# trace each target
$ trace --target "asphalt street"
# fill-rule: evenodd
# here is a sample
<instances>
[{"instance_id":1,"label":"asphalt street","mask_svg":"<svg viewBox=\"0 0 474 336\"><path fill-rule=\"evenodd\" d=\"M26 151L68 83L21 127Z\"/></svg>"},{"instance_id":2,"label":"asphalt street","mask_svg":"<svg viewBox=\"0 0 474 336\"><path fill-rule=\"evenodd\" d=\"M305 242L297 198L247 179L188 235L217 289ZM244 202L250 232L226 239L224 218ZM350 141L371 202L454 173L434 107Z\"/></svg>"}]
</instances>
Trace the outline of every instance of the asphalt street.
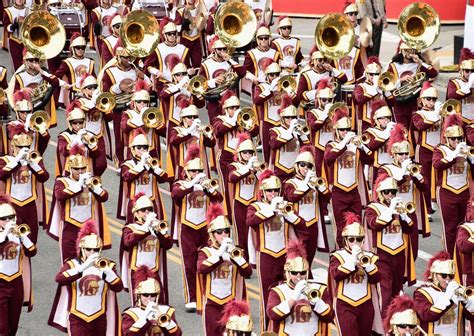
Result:
<instances>
[{"instance_id":1,"label":"asphalt street","mask_svg":"<svg viewBox=\"0 0 474 336\"><path fill-rule=\"evenodd\" d=\"M48 318L56 289L54 278L60 267L59 245L44 232L40 232L38 246L38 253L32 261L33 267L33 282L35 301L34 310L30 313L23 311L18 335L60 335L61 333L47 325ZM168 254L168 272L170 300L170 304L176 308L177 320L183 331L184 335L203 335L200 315L185 313L184 306L179 250L175 247ZM102 177L103 184L109 193L109 199L106 204L106 208L113 239L113 249L103 253L118 262L118 258L121 229L124 223L115 219L117 199L119 192L119 177L110 161L109 167ZM432 234L430 238L420 239L420 251L416 266L418 279L421 279L428 259L441 248L440 223L438 216L434 214L432 224ZM45 155L45 164L51 176L45 185L49 202L51 199L52 189L54 181L54 168L57 134L66 128L63 110L58 110L58 126L50 130L51 140ZM301 38L302 42L303 53L307 54L311 48L313 41L314 28L317 23L317 19L294 19L293 34ZM453 47L453 36L463 32L463 26L447 26L442 28L441 35L433 47L441 49L439 54L446 59L452 57ZM381 55L381 61L385 64L389 61L395 52L398 41L396 26L392 24L388 28L383 37ZM255 272L248 284L249 294L255 330L257 332L258 320L258 284ZM319 253L313 263L313 268L319 274L324 274L328 260L328 255ZM12 74L9 55L4 51L0 51L0 63L8 68L8 77ZM167 187L163 185L162 193L166 208L170 215L172 205ZM123 292L118 295L121 311L129 306L129 295ZM445 91L448 76L442 74L436 82L438 88ZM243 96L243 104L249 107L250 103L248 96ZM95 51L88 51L87 56L95 58L98 65ZM201 110L201 120L208 120L205 111ZM331 242L333 243L332 230L328 225L327 227ZM413 288L408 288L407 292L412 292ZM440 93L440 97L444 97L444 93Z\"/></svg>"}]
</instances>

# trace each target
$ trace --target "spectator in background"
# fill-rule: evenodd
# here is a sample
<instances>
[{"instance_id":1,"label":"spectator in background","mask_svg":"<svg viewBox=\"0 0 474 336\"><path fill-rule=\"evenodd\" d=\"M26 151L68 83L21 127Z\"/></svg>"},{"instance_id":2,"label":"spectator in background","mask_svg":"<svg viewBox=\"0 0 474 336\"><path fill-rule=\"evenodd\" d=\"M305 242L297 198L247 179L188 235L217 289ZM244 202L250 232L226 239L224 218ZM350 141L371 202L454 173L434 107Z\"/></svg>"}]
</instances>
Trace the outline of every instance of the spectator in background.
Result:
<instances>
[{"instance_id":1,"label":"spectator in background","mask_svg":"<svg viewBox=\"0 0 474 336\"><path fill-rule=\"evenodd\" d=\"M383 29L387 28L388 25L386 15L386 0L357 0L357 6L359 10L359 17L362 18L368 16L372 23L373 28L372 43L372 47L367 48L367 56L379 56Z\"/></svg>"}]
</instances>

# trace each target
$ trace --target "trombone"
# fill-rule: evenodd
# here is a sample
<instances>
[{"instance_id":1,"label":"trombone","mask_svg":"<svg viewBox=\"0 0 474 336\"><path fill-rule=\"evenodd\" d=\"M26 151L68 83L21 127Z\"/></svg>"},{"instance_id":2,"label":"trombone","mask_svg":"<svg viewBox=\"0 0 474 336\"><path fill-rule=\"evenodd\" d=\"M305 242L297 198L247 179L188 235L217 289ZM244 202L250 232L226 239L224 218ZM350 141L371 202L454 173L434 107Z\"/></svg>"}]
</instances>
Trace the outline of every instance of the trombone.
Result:
<instances>
[{"instance_id":1,"label":"trombone","mask_svg":"<svg viewBox=\"0 0 474 336\"><path fill-rule=\"evenodd\" d=\"M13 226L11 230L12 234L13 234L19 237L24 237L30 234L31 232L31 231L30 227L26 224L23 224L19 225Z\"/></svg>"}]
</instances>

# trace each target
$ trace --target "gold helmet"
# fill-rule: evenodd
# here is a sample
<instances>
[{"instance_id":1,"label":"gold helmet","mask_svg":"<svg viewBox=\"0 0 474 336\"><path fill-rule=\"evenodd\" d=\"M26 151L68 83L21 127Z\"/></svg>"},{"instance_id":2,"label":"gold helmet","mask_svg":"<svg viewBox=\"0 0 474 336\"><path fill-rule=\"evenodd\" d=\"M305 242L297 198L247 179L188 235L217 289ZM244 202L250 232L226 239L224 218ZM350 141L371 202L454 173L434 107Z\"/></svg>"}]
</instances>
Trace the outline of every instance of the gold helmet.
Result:
<instances>
[{"instance_id":1,"label":"gold helmet","mask_svg":"<svg viewBox=\"0 0 474 336\"><path fill-rule=\"evenodd\" d=\"M32 144L33 140L32 135L28 132L26 131L23 123L17 122L13 122L15 123L9 123L7 126L8 134L11 141L11 144L16 147L24 147L29 146Z\"/></svg>"},{"instance_id":2,"label":"gold helmet","mask_svg":"<svg viewBox=\"0 0 474 336\"><path fill-rule=\"evenodd\" d=\"M284 270L286 274L287 283L290 282L290 272L306 272L306 277L308 276L309 266L307 259L306 251L302 241L293 239L288 241L287 248L287 254L286 261L284 266Z\"/></svg>"},{"instance_id":3,"label":"gold helmet","mask_svg":"<svg viewBox=\"0 0 474 336\"><path fill-rule=\"evenodd\" d=\"M132 213L134 214L138 211L142 209L150 208L154 208L154 204L153 203L149 197L143 193L138 193L134 198L132 209Z\"/></svg>"},{"instance_id":4,"label":"gold helmet","mask_svg":"<svg viewBox=\"0 0 474 336\"><path fill-rule=\"evenodd\" d=\"M428 280L432 280L437 285L438 285L435 274L445 274L456 275L456 266L454 262L448 253L444 251L439 252L430 259L428 263L426 273L425 271L425 276Z\"/></svg>"},{"instance_id":5,"label":"gold helmet","mask_svg":"<svg viewBox=\"0 0 474 336\"><path fill-rule=\"evenodd\" d=\"M426 81L423 85L420 95L420 98L438 98L438 92L436 88L432 86L430 82L428 81Z\"/></svg>"},{"instance_id":6,"label":"gold helmet","mask_svg":"<svg viewBox=\"0 0 474 336\"><path fill-rule=\"evenodd\" d=\"M87 87L91 86L98 85L97 80L93 75L86 73L84 73L79 82L79 85L82 91L84 89Z\"/></svg>"},{"instance_id":7,"label":"gold helmet","mask_svg":"<svg viewBox=\"0 0 474 336\"><path fill-rule=\"evenodd\" d=\"M318 82L317 87L316 97L319 99L333 99L335 95L329 83L329 79L323 78Z\"/></svg>"},{"instance_id":8,"label":"gold helmet","mask_svg":"<svg viewBox=\"0 0 474 336\"><path fill-rule=\"evenodd\" d=\"M226 90L222 95L220 102L222 106L222 109L225 110L230 107L240 107L240 101L239 99L232 90Z\"/></svg>"},{"instance_id":9,"label":"gold helmet","mask_svg":"<svg viewBox=\"0 0 474 336\"><path fill-rule=\"evenodd\" d=\"M264 69L265 76L266 75L273 73L281 73L281 68L279 64L273 61L273 59L269 58L265 58L269 60L267 65L264 61L261 68Z\"/></svg>"},{"instance_id":10,"label":"gold helmet","mask_svg":"<svg viewBox=\"0 0 474 336\"><path fill-rule=\"evenodd\" d=\"M275 175L273 171L267 169L260 174L259 179L259 187L260 191L263 191L271 189L281 189L281 182L279 178Z\"/></svg>"},{"instance_id":11,"label":"gold helmet","mask_svg":"<svg viewBox=\"0 0 474 336\"><path fill-rule=\"evenodd\" d=\"M138 128L133 131L129 139L129 143L128 145L130 149L133 156L136 157L136 151L135 147L138 146L150 146L149 140L144 130L140 128Z\"/></svg>"},{"instance_id":12,"label":"gold helmet","mask_svg":"<svg viewBox=\"0 0 474 336\"><path fill-rule=\"evenodd\" d=\"M262 23L257 30L256 35L257 40L259 36L270 36L271 34L269 29L266 25Z\"/></svg>"},{"instance_id":13,"label":"gold helmet","mask_svg":"<svg viewBox=\"0 0 474 336\"><path fill-rule=\"evenodd\" d=\"M409 296L405 295L401 295L392 299L391 303L387 308L386 316L384 318L383 322L385 330L397 336L401 336L397 329L397 325L411 325L415 326L419 323L415 309L413 300Z\"/></svg>"},{"instance_id":14,"label":"gold helmet","mask_svg":"<svg viewBox=\"0 0 474 336\"><path fill-rule=\"evenodd\" d=\"M15 92L13 98L14 104L14 108L17 115L17 119L19 119L18 114L18 112L32 112L33 108L33 106L31 102L31 97L30 93L31 89L27 88L25 88Z\"/></svg>"},{"instance_id":15,"label":"gold helmet","mask_svg":"<svg viewBox=\"0 0 474 336\"><path fill-rule=\"evenodd\" d=\"M138 304L141 308L145 308L145 306L141 300L141 294L156 294L158 299L160 292L160 284L156 277L155 273L150 270L148 266L143 265L138 267L134 274L133 279L136 286L134 290L134 293L137 299ZM158 300L155 301L158 302Z\"/></svg>"},{"instance_id":16,"label":"gold helmet","mask_svg":"<svg viewBox=\"0 0 474 336\"><path fill-rule=\"evenodd\" d=\"M110 27L114 27L116 25L121 24L123 23L123 19L120 14L115 14L110 22Z\"/></svg>"},{"instance_id":17,"label":"gold helmet","mask_svg":"<svg viewBox=\"0 0 474 336\"><path fill-rule=\"evenodd\" d=\"M309 169L311 170L315 167L314 152L313 147L309 145L305 145L307 146L301 146L300 151L295 160L294 169L295 167L295 171L298 175L302 175L300 173L299 163L302 162L312 165L312 168Z\"/></svg>"},{"instance_id":18,"label":"gold helmet","mask_svg":"<svg viewBox=\"0 0 474 336\"><path fill-rule=\"evenodd\" d=\"M359 217L355 214L350 212L345 212L344 214L345 226L343 229L342 234L343 237L347 237L351 236L356 237L365 237L365 230L363 226L361 225L361 221Z\"/></svg>"},{"instance_id":19,"label":"gold helmet","mask_svg":"<svg viewBox=\"0 0 474 336\"><path fill-rule=\"evenodd\" d=\"M71 49L77 47L86 47L87 43L86 39L77 32L73 34L70 39L70 47Z\"/></svg>"},{"instance_id":20,"label":"gold helmet","mask_svg":"<svg viewBox=\"0 0 474 336\"><path fill-rule=\"evenodd\" d=\"M209 49L227 48L227 46L220 40L218 35L215 35L211 40L209 43Z\"/></svg>"},{"instance_id":21,"label":"gold helmet","mask_svg":"<svg viewBox=\"0 0 474 336\"><path fill-rule=\"evenodd\" d=\"M143 80L138 80L135 85L135 90L132 96L132 101L150 101L150 95L148 90L149 88L147 83Z\"/></svg>"},{"instance_id":22,"label":"gold helmet","mask_svg":"<svg viewBox=\"0 0 474 336\"><path fill-rule=\"evenodd\" d=\"M66 119L68 127L68 128L71 132L73 130L72 121L74 120L81 120L85 121L85 114L83 110L81 108L81 103L77 100L68 105L66 111Z\"/></svg>"},{"instance_id":23,"label":"gold helmet","mask_svg":"<svg viewBox=\"0 0 474 336\"><path fill-rule=\"evenodd\" d=\"M287 27L292 27L292 21L289 17L285 16L279 17L278 28Z\"/></svg>"},{"instance_id":24,"label":"gold helmet","mask_svg":"<svg viewBox=\"0 0 474 336\"><path fill-rule=\"evenodd\" d=\"M173 32L177 32L177 27L175 23L171 21L172 20L168 17L164 17L160 22L160 30L163 35L164 35L167 33Z\"/></svg>"},{"instance_id":25,"label":"gold helmet","mask_svg":"<svg viewBox=\"0 0 474 336\"><path fill-rule=\"evenodd\" d=\"M187 149L185 160L184 171L186 178L191 178L190 172L188 171L195 170L204 171L204 166L201 159L199 146L195 144L192 145L190 145Z\"/></svg>"},{"instance_id":26,"label":"gold helmet","mask_svg":"<svg viewBox=\"0 0 474 336\"><path fill-rule=\"evenodd\" d=\"M213 233L217 230L222 229L231 229L231 225L229 221L225 215L224 210L221 204L217 203L210 203L207 213L208 231L209 237L213 244L217 243Z\"/></svg>"},{"instance_id":27,"label":"gold helmet","mask_svg":"<svg viewBox=\"0 0 474 336\"><path fill-rule=\"evenodd\" d=\"M474 54L471 50L467 48L463 48L462 50L461 48L459 63L460 61L460 69L463 70L474 70Z\"/></svg>"},{"instance_id":28,"label":"gold helmet","mask_svg":"<svg viewBox=\"0 0 474 336\"><path fill-rule=\"evenodd\" d=\"M290 96L286 94L285 94L281 96L281 102L280 107L278 110L282 124L284 124L283 119L283 118L288 117L297 117L298 113L296 108L293 104L292 100Z\"/></svg>"},{"instance_id":29,"label":"gold helmet","mask_svg":"<svg viewBox=\"0 0 474 336\"><path fill-rule=\"evenodd\" d=\"M379 119L383 118L387 118L391 119L393 117L391 109L387 105L384 100L379 99L374 101L371 106L372 114L371 119L372 117L372 125L380 127L380 123Z\"/></svg>"},{"instance_id":30,"label":"gold helmet","mask_svg":"<svg viewBox=\"0 0 474 336\"><path fill-rule=\"evenodd\" d=\"M225 304L222 317L219 324L223 325L230 336L230 332L251 332L253 328L253 323L251 318L249 304L245 301L237 301L233 300Z\"/></svg>"},{"instance_id":31,"label":"gold helmet","mask_svg":"<svg viewBox=\"0 0 474 336\"><path fill-rule=\"evenodd\" d=\"M446 117L443 126L443 136L447 144L449 144L448 139L449 138L463 137L464 135L463 124L462 117L457 114L451 114Z\"/></svg>"},{"instance_id":32,"label":"gold helmet","mask_svg":"<svg viewBox=\"0 0 474 336\"><path fill-rule=\"evenodd\" d=\"M173 76L180 73L187 73L187 69L186 65L182 62L181 58L176 54L170 54L165 60L165 61Z\"/></svg>"},{"instance_id":33,"label":"gold helmet","mask_svg":"<svg viewBox=\"0 0 474 336\"><path fill-rule=\"evenodd\" d=\"M345 6L343 14L354 13L352 12L358 13L359 11L357 5L354 3L348 3L346 7Z\"/></svg>"},{"instance_id":34,"label":"gold helmet","mask_svg":"<svg viewBox=\"0 0 474 336\"><path fill-rule=\"evenodd\" d=\"M77 255L83 260L87 259L83 252L83 249L99 249L99 254L103 246L102 238L98 234L97 225L95 221L89 218L82 226L79 232L76 243L76 249Z\"/></svg>"},{"instance_id":35,"label":"gold helmet","mask_svg":"<svg viewBox=\"0 0 474 336\"><path fill-rule=\"evenodd\" d=\"M71 168L81 169L82 168L86 168L88 165L88 160L86 156L85 155L85 151L83 146L81 145L77 145L77 144L73 146L69 152L69 155L66 161L65 167L65 171L71 173Z\"/></svg>"},{"instance_id":36,"label":"gold helmet","mask_svg":"<svg viewBox=\"0 0 474 336\"><path fill-rule=\"evenodd\" d=\"M188 104L187 106L181 109L180 113L180 117L181 121L184 117L196 116L199 116L199 111L197 107L193 104Z\"/></svg>"},{"instance_id":37,"label":"gold helmet","mask_svg":"<svg viewBox=\"0 0 474 336\"><path fill-rule=\"evenodd\" d=\"M352 124L351 119L349 116L349 112L347 106L343 106L345 107L340 107L336 108L333 115L331 120L335 131L335 136L336 140L341 140L339 134L339 130L342 129L351 129Z\"/></svg>"},{"instance_id":38,"label":"gold helmet","mask_svg":"<svg viewBox=\"0 0 474 336\"><path fill-rule=\"evenodd\" d=\"M11 204L11 199L9 195L1 193L0 196L0 217L16 216L16 212L12 205Z\"/></svg>"},{"instance_id":39,"label":"gold helmet","mask_svg":"<svg viewBox=\"0 0 474 336\"><path fill-rule=\"evenodd\" d=\"M407 138L408 133L405 127L401 124L396 124L390 133L390 137L387 143L387 151L392 155L402 153L409 153L411 146Z\"/></svg>"},{"instance_id":40,"label":"gold helmet","mask_svg":"<svg viewBox=\"0 0 474 336\"><path fill-rule=\"evenodd\" d=\"M398 190L398 187L397 182L394 178L389 176L386 172L381 172L377 177L376 182L375 180L374 186L373 199L375 200L379 199L379 202L383 202L384 198L382 192L386 190Z\"/></svg>"},{"instance_id":41,"label":"gold helmet","mask_svg":"<svg viewBox=\"0 0 474 336\"><path fill-rule=\"evenodd\" d=\"M238 134L238 143L236 149L236 155L235 160L242 161L241 152L244 151L252 151L256 154L256 149L254 144L249 134L245 132L243 132Z\"/></svg>"}]
</instances>

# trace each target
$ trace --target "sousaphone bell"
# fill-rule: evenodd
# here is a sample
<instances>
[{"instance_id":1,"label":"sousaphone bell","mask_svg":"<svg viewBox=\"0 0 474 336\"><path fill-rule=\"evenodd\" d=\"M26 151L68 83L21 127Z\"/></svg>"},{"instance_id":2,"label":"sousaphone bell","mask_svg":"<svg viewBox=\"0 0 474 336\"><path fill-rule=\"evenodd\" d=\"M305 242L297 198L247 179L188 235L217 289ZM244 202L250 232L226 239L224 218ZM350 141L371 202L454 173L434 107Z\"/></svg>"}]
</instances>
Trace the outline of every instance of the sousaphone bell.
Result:
<instances>
[{"instance_id":1,"label":"sousaphone bell","mask_svg":"<svg viewBox=\"0 0 474 336\"><path fill-rule=\"evenodd\" d=\"M129 52L131 56L139 58L145 57L152 53L156 48L159 42L160 35L158 22L152 14L144 10L135 10L127 14L122 23L120 30L120 37L125 49Z\"/></svg>"},{"instance_id":2,"label":"sousaphone bell","mask_svg":"<svg viewBox=\"0 0 474 336\"><path fill-rule=\"evenodd\" d=\"M324 56L329 59L339 59L349 54L355 43L355 32L351 22L347 18L344 14L334 13L329 13L321 18L316 27L314 35L316 45Z\"/></svg>"},{"instance_id":3,"label":"sousaphone bell","mask_svg":"<svg viewBox=\"0 0 474 336\"><path fill-rule=\"evenodd\" d=\"M150 107L145 110L145 111L142 116L142 120L144 125L148 128L156 128L163 124L164 119L162 111L158 108L154 107Z\"/></svg>"},{"instance_id":4,"label":"sousaphone bell","mask_svg":"<svg viewBox=\"0 0 474 336\"><path fill-rule=\"evenodd\" d=\"M427 48L433 44L438 38L440 31L440 21L439 16L435 9L426 3L421 2L417 2L409 5L404 8L399 17L397 26L400 37L409 47L418 50Z\"/></svg>"}]
</instances>

